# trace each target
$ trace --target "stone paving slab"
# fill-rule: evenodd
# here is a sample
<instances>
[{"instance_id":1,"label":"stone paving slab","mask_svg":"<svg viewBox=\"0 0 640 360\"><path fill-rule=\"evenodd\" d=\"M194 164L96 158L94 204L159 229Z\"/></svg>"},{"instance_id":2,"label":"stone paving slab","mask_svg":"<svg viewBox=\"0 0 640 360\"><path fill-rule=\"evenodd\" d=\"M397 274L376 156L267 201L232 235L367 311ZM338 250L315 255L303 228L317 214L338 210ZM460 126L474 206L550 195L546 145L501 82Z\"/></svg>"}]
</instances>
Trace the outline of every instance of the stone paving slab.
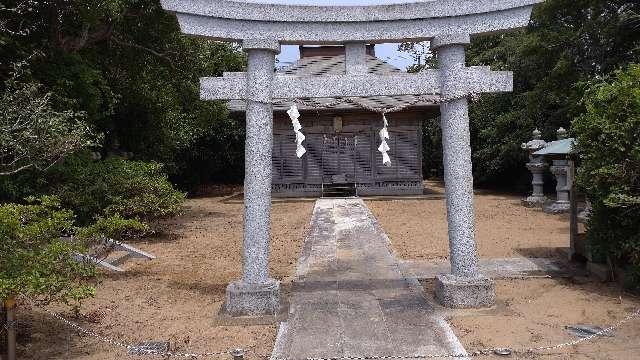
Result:
<instances>
[{"instance_id":1,"label":"stone paving slab","mask_svg":"<svg viewBox=\"0 0 640 360\"><path fill-rule=\"evenodd\" d=\"M281 325L273 356L278 359L335 358L350 356L407 356L418 355L464 353L463 349L447 324L434 312L434 308L423 295L423 291L416 278L405 270L391 252L388 239L363 201L358 199L320 199L316 203L311 223L311 230L305 241L304 250L299 262L290 300L290 311L288 323Z\"/></svg>"},{"instance_id":2,"label":"stone paving slab","mask_svg":"<svg viewBox=\"0 0 640 360\"><path fill-rule=\"evenodd\" d=\"M562 259L556 258L526 258L521 257L517 258L487 259L481 259L479 265L481 274L493 279L531 278L538 277L572 277L578 275L587 275L586 270L577 265ZM450 266L449 262L439 262L420 260L407 260L400 263L408 271L414 274L418 279L430 279L435 278L437 274L450 273Z\"/></svg>"}]
</instances>

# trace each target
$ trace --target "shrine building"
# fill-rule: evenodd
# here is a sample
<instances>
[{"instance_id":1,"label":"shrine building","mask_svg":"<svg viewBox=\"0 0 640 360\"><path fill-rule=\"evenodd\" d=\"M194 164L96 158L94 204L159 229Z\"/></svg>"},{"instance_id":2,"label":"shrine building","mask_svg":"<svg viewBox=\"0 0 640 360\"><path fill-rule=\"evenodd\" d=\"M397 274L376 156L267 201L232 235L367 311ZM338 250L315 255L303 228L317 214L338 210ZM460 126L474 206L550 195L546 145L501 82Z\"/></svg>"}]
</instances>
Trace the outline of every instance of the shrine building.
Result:
<instances>
[{"instance_id":1,"label":"shrine building","mask_svg":"<svg viewBox=\"0 0 640 360\"><path fill-rule=\"evenodd\" d=\"M292 104L274 104L273 186L273 195L283 197L349 195L415 195L423 193L422 144L422 124L424 120L438 116L439 107L431 103L417 102L417 97L410 95L398 96L380 96L365 98L354 98L349 102L342 102L335 98L303 99L305 103L297 105L301 114L302 131L306 137L304 145L308 152L301 158L296 157L296 139L290 119L286 112ZM301 57L296 63L278 70L281 75L306 76L340 75L345 74L345 48L341 46L300 46ZM366 107L387 108L404 105L408 103L414 104L403 111L387 114L390 138L388 142L390 149L391 167L384 166L378 147L380 141L378 133L383 123L381 114L366 110ZM368 74L389 75L402 71L376 57L374 45L367 45L366 61ZM244 120L245 102L241 100L233 100L228 103L230 111L240 120Z\"/></svg>"}]
</instances>

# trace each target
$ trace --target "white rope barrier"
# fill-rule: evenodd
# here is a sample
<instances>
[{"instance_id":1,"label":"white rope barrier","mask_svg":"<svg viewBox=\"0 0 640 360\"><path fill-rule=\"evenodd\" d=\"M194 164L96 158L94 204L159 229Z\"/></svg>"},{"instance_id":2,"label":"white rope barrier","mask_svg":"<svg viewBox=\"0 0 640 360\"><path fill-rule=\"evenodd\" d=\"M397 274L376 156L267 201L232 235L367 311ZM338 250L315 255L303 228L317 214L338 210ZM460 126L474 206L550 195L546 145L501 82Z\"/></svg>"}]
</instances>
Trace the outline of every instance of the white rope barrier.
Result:
<instances>
[{"instance_id":1,"label":"white rope barrier","mask_svg":"<svg viewBox=\"0 0 640 360\"><path fill-rule=\"evenodd\" d=\"M391 360L414 359L457 358L479 357L484 356L491 356L508 353L511 354L528 354L539 353L573 346L592 341L599 337L611 333L630 321L640 317L640 308L634 312L629 314L615 324L589 336L568 342L560 343L554 345L519 349L515 349L508 347L499 347L489 348L473 351L466 354L455 353L439 354L388 355L371 355L322 358L291 359L289 358L271 358L270 354L261 355L256 353L257 357L270 358L273 360ZM54 312L36 304L32 304L34 305L65 324L69 327L109 345L127 350L132 350L140 351L143 355L197 359L198 358L229 356L232 352L228 351L197 353L162 352L143 350L134 345L127 344L121 341L97 334L96 332L86 329Z\"/></svg>"},{"instance_id":2,"label":"white rope barrier","mask_svg":"<svg viewBox=\"0 0 640 360\"><path fill-rule=\"evenodd\" d=\"M403 104L391 107L379 107L371 106L365 103L362 98L356 97L337 98L330 102L326 103L320 103L307 99L293 98L279 99L275 99L270 102L249 99L252 101L274 105L283 105L296 104L302 106L318 109L323 109L345 104L351 104L372 112L383 114L398 112L406 109L419 103L431 104L435 105L465 98L469 98L473 101L479 100L480 94L475 92L449 95L450 96L442 96L435 90L428 94L417 96L414 99Z\"/></svg>"}]
</instances>

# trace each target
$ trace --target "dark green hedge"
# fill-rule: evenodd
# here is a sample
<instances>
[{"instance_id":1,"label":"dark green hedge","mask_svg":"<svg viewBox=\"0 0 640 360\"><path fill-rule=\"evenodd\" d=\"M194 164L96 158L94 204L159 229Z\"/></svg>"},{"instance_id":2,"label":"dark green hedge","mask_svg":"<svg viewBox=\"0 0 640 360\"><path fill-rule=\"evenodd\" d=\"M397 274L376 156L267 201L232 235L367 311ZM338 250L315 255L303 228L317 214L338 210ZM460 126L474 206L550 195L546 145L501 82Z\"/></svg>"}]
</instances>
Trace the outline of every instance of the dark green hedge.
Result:
<instances>
[{"instance_id":1,"label":"dark green hedge","mask_svg":"<svg viewBox=\"0 0 640 360\"><path fill-rule=\"evenodd\" d=\"M578 147L581 162L577 180L593 203L593 212L588 225L588 242L594 256L600 260L610 260L627 268L631 283L640 284L640 64L635 64L623 71L619 71L607 80L590 82L583 101L587 112L573 121L573 131L577 135Z\"/></svg>"}]
</instances>

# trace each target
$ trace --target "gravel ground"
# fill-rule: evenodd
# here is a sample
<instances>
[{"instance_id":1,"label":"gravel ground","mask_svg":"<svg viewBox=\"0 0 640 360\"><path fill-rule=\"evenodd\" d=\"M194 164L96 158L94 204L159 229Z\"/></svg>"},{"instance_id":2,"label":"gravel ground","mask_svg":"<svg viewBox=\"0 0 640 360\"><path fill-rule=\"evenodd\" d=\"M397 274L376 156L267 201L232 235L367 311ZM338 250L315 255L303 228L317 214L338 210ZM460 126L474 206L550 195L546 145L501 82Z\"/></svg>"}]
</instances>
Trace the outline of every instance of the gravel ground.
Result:
<instances>
[{"instance_id":1,"label":"gravel ground","mask_svg":"<svg viewBox=\"0 0 640 360\"><path fill-rule=\"evenodd\" d=\"M154 261L131 261L125 265L126 273L120 275L104 274L95 298L84 302L79 318L64 308L57 308L83 325L104 335L108 335L130 343L141 341L171 341L173 350L189 352L223 351L239 347L253 349L248 358L255 358L257 354L270 354L277 330L275 325L241 326L218 326L213 321L222 304L227 284L241 277L241 258L243 206L238 196L231 198L217 197L188 200L184 214L164 223L165 233L134 245L157 256ZM19 359L64 359L111 360L124 355L126 351L102 344L88 337L79 337L55 320L39 311L22 310L18 314L28 327L23 329L25 333L31 333L30 338L23 338ZM270 269L272 276L287 284L292 278L315 202L277 202L273 205L273 216Z\"/></svg>"},{"instance_id":2,"label":"gravel ground","mask_svg":"<svg viewBox=\"0 0 640 360\"><path fill-rule=\"evenodd\" d=\"M569 222L567 216L549 215L538 209L526 208L520 205L520 197L507 194L500 194L478 191L475 197L476 235L479 256L483 258L505 258L518 256L533 257L552 257L558 255L558 249L569 247ZM398 255L404 259L442 260L448 258L448 232L446 218L446 207L442 183L429 181L425 184L430 195L415 199L384 200L384 198L366 200L367 205L377 218L390 238Z\"/></svg>"},{"instance_id":3,"label":"gravel ground","mask_svg":"<svg viewBox=\"0 0 640 360\"><path fill-rule=\"evenodd\" d=\"M251 359L270 354L277 331L276 325L222 326L214 321L222 303L226 285L241 276L242 198L237 196L189 199L184 215L163 223L164 233L134 245L157 256L156 260L148 262L131 261L126 266L126 273L121 275L105 274L94 298L85 302L78 316L63 308L57 309L86 327L129 343L152 340L170 341L174 350L186 352L224 351L237 347L251 348L247 357ZM573 279L538 279L498 281L498 306L487 310L469 310L450 312L453 329L468 350L495 346L524 347L540 346L575 339L564 330L566 325L581 324L610 325L640 305L638 298L622 293L616 285L598 283L591 278ZM476 233L480 257L499 258L519 256L542 257L558 256L558 250L568 246L568 221L566 217L547 215L538 210L521 207L518 196L482 192L476 194ZM389 236L397 254L404 259L447 259L448 249L445 208L441 183L427 182L428 196L401 200L369 199L365 201ZM126 351L102 344L89 337L78 335L39 310L31 311L23 304L19 310L21 343L19 347L20 359L60 359L109 360L124 356ZM270 269L273 276L287 285L292 279L313 208L314 201L279 201L274 201ZM597 343L568 348L549 355L528 355L514 358L557 359L635 359L639 350L640 321L636 320L621 328L613 338L602 338ZM433 282L425 281L423 285L428 296L432 293Z\"/></svg>"}]
</instances>

